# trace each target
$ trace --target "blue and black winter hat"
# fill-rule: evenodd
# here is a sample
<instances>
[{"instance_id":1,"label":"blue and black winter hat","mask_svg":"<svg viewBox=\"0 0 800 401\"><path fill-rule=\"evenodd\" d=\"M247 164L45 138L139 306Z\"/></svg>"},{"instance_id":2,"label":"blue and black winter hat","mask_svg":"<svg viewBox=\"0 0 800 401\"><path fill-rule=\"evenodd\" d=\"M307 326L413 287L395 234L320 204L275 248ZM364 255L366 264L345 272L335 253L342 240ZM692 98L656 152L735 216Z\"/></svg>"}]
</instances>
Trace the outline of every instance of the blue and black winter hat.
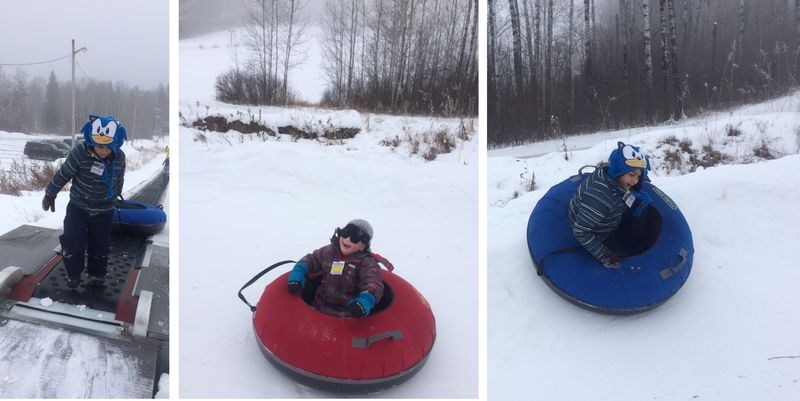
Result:
<instances>
[{"instance_id":1,"label":"blue and black winter hat","mask_svg":"<svg viewBox=\"0 0 800 401\"><path fill-rule=\"evenodd\" d=\"M126 129L112 115L105 116L89 115L89 120L82 127L81 132L84 136L86 144L93 147L99 145L107 146L115 151L121 148L126 138Z\"/></svg>"},{"instance_id":2,"label":"blue and black winter hat","mask_svg":"<svg viewBox=\"0 0 800 401\"><path fill-rule=\"evenodd\" d=\"M609 157L609 175L615 179L635 169L641 169L643 179L647 176L647 172L650 168L649 158L643 154L639 147L627 144L619 141L617 149L613 150Z\"/></svg>"}]
</instances>

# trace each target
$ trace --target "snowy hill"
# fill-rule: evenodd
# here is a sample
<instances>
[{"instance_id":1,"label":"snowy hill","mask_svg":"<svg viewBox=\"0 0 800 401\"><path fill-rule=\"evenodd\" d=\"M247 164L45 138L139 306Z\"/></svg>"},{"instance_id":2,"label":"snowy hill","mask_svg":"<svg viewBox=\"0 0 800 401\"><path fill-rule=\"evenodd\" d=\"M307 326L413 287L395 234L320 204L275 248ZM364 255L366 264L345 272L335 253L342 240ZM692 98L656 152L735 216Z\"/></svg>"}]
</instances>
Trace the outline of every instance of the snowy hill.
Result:
<instances>
[{"instance_id":1,"label":"snowy hill","mask_svg":"<svg viewBox=\"0 0 800 401\"><path fill-rule=\"evenodd\" d=\"M326 396L289 380L271 366L259 352L252 330L250 312L235 294L246 281L272 262L298 258L327 243L334 229L354 218L368 219L376 230L372 249L391 260L399 274L417 288L429 302L437 320L437 341L426 366L413 378L398 388L381 393L381 397L477 397L477 135L459 144L459 148L430 162L408 153L406 143L395 148L379 144L381 140L423 127L456 131L462 121L372 115L371 128L340 144L307 139L292 140L291 135L261 136L231 131L223 134L184 127L180 131L181 289L181 395L187 397L271 397ZM247 290L248 299L257 299L266 284L286 270L271 273Z\"/></svg>"},{"instance_id":2,"label":"snowy hill","mask_svg":"<svg viewBox=\"0 0 800 401\"><path fill-rule=\"evenodd\" d=\"M478 122L474 119L449 119L368 114L349 110L234 106L213 100L213 78L234 64L231 48L224 47L227 32L181 41L181 127L179 135L181 240L180 263L180 397L255 398L338 397L298 384L278 371L260 354L252 326L252 312L235 296L242 285L265 267L280 260L296 260L327 243L334 230L355 218L367 219L376 230L371 248L393 262L394 272L412 284L429 301L436 319L437 339L426 365L414 377L397 387L373 396L385 398L474 398L478 396ZM267 284L289 269L290 265L269 273L245 291L248 300L256 301ZM303 73L313 84L320 70ZM321 68L312 59L307 68ZM299 89L309 99L311 90Z\"/></svg>"},{"instance_id":3,"label":"snowy hill","mask_svg":"<svg viewBox=\"0 0 800 401\"><path fill-rule=\"evenodd\" d=\"M800 213L797 209L800 184L795 173L800 170L800 93L773 101L670 125L611 132L489 152L488 162L488 390L490 399L690 400L800 400L800 299L795 288L800 279L796 251L800 233ZM551 186L576 173L579 167L605 160L618 140L638 145L651 154L654 167L651 180L678 204L692 229L695 251L693 270L683 288L669 302L649 312L631 316L607 316L583 310L558 297L536 274L526 245L526 227L532 208ZM538 385L528 386L533 377Z\"/></svg>"}]
</instances>

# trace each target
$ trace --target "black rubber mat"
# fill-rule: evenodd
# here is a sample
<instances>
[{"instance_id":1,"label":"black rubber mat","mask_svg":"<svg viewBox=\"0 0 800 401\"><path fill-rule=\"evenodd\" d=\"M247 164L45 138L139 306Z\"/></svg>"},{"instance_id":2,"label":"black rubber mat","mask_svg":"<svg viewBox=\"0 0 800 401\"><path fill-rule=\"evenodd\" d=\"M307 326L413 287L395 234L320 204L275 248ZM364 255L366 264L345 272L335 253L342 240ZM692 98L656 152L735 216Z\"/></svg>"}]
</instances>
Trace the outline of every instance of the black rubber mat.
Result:
<instances>
[{"instance_id":1,"label":"black rubber mat","mask_svg":"<svg viewBox=\"0 0 800 401\"><path fill-rule=\"evenodd\" d=\"M23 269L24 275L28 276L36 274L45 263L53 257L55 248L59 245L59 237L61 230L51 229L26 225L22 225L0 236L0 269L10 266L17 266Z\"/></svg>"},{"instance_id":2,"label":"black rubber mat","mask_svg":"<svg viewBox=\"0 0 800 401\"><path fill-rule=\"evenodd\" d=\"M128 197L129 200L134 200L155 205L161 204L165 194L165 192L169 182L169 175L165 169L153 179L136 192Z\"/></svg>"},{"instance_id":3,"label":"black rubber mat","mask_svg":"<svg viewBox=\"0 0 800 401\"><path fill-rule=\"evenodd\" d=\"M113 235L108 264L108 275L105 285L101 287L87 286L88 278L85 270L82 274L82 283L75 289L70 289L66 284L67 275L63 263L59 263L41 283L34 293L32 297L43 298L48 298L58 302L77 305L85 305L93 309L115 313L117 302L131 270L135 267L140 265L146 239L140 237L120 235Z\"/></svg>"}]
</instances>

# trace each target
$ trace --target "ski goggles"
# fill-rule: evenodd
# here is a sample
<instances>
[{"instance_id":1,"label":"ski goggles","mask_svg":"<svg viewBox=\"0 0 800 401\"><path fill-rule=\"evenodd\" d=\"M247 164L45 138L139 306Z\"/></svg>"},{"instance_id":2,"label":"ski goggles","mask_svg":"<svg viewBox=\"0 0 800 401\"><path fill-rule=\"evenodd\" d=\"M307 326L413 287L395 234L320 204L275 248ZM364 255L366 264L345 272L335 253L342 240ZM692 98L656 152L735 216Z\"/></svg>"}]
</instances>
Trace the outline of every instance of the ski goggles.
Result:
<instances>
[{"instance_id":1,"label":"ski goggles","mask_svg":"<svg viewBox=\"0 0 800 401\"><path fill-rule=\"evenodd\" d=\"M352 243L356 244L362 242L367 244L370 238L365 232L358 227L352 224L348 224L342 229L337 228L337 232L340 238L349 238Z\"/></svg>"}]
</instances>

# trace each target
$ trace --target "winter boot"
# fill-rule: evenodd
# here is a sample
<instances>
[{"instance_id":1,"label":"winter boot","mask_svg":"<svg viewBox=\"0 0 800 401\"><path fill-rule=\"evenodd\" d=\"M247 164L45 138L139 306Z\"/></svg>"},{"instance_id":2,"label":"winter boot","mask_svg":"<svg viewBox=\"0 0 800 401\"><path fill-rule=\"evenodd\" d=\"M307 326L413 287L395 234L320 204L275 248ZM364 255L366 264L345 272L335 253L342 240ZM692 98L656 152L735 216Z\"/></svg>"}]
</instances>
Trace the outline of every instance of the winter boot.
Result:
<instances>
[{"instance_id":1,"label":"winter boot","mask_svg":"<svg viewBox=\"0 0 800 401\"><path fill-rule=\"evenodd\" d=\"M106 277L104 276L97 276L89 275L89 280L88 285L92 287L103 287L105 284Z\"/></svg>"},{"instance_id":2,"label":"winter boot","mask_svg":"<svg viewBox=\"0 0 800 401\"><path fill-rule=\"evenodd\" d=\"M66 281L67 287L71 289L75 289L80 285L81 281L80 276L75 277L69 276L68 276Z\"/></svg>"}]
</instances>

